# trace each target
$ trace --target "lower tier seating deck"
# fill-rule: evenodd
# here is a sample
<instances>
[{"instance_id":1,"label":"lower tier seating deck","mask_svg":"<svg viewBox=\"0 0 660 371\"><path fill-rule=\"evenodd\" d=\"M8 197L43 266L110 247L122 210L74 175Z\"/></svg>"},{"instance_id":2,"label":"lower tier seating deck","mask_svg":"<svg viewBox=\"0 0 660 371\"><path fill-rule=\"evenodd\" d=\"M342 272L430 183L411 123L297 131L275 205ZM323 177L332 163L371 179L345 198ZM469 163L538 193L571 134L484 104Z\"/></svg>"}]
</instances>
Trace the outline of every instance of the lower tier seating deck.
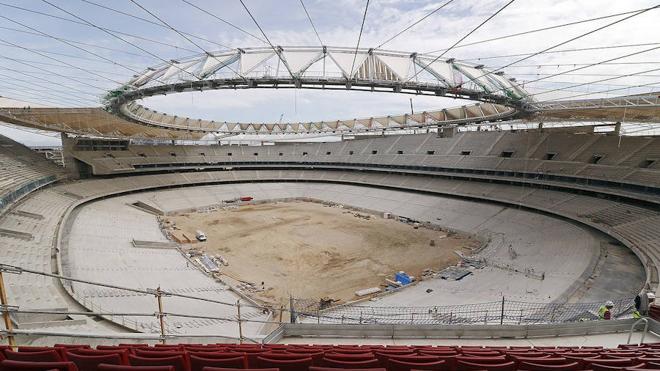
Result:
<instances>
[{"instance_id":1,"label":"lower tier seating deck","mask_svg":"<svg viewBox=\"0 0 660 371\"><path fill-rule=\"evenodd\" d=\"M12 202L35 189L64 177L64 170L39 154L27 147L4 136L0 135L0 210Z\"/></svg>"},{"instance_id":2,"label":"lower tier seating deck","mask_svg":"<svg viewBox=\"0 0 660 371\"><path fill-rule=\"evenodd\" d=\"M648 370L660 368L660 344L622 345L615 348L605 348L601 346L523 346L385 345L348 344L344 345L299 344L220 344L138 344L100 345L95 348L82 344L59 344L53 347L19 347L17 351L9 349L0 350L0 368L4 371L44 371L54 369L64 371L228 371L236 370L301 371L329 371L367 369L371 371L405 371L418 370L441 371L460 371L483 370L487 371L546 370L576 371L583 370ZM147 369L139 366L152 366Z\"/></svg>"},{"instance_id":3,"label":"lower tier seating deck","mask_svg":"<svg viewBox=\"0 0 660 371\"><path fill-rule=\"evenodd\" d=\"M475 272L473 277L459 281L431 280L374 302L373 305L406 306L450 305L456 302L467 303L499 300L504 293L511 301L548 302L571 296L567 290L577 281L584 280L584 271L591 273L593 261L608 240L576 225L544 215L504 207L437 196L342 184L334 185L312 182L308 183L267 183L211 185L139 193L103 200L84 206L71 222L73 226L68 236L68 244L61 247L69 254L64 262L71 276L125 286L133 283L145 287L153 287L159 283L172 290L187 289L193 292L212 283L187 266L177 251L156 251L152 249L136 249L130 242L135 238L157 241L164 240L155 218L128 205L142 200L167 213L179 210L202 209L249 193L261 200L296 198L308 198L381 212L389 212L422 221L435 222L453 230L466 231L490 242L479 254L491 267ZM152 311L155 306L152 299L75 284L76 291L108 310L117 311L130 304L144 312ZM632 297L640 287L645 278L639 274L626 277L622 285L609 285L610 295ZM516 270L522 272L529 270L545 274L545 281L511 273ZM626 265L642 271L641 266L629 252ZM194 331L213 331L214 324L195 326ZM628 251L611 246L611 254ZM429 294L424 291L429 287L443 294ZM511 249L518 252L514 262L510 257ZM182 334L189 326L185 323L179 323ZM595 301L603 298L587 296L587 300ZM154 326L153 319L141 319ZM222 287L218 287L217 295L222 297ZM597 281L591 286L594 290L600 286ZM207 308L215 313L223 308Z\"/></svg>"},{"instance_id":4,"label":"lower tier seating deck","mask_svg":"<svg viewBox=\"0 0 660 371\"><path fill-rule=\"evenodd\" d=\"M442 195L463 196L523 205L529 199L529 206L587 223L627 243L638 255L648 271L648 279L653 284L655 264L658 264L660 247L653 231L658 212L633 214L621 213L622 203L583 195L570 194L564 199L555 191L524 188L512 185L494 184L485 187L481 184L472 182L400 175L311 170L245 170L237 171L158 174L133 177L87 180L60 185L35 193L18 206L19 210L43 214L45 219L30 221L22 231L33 234L40 244L36 249L40 257L25 254L26 250L15 242L0 247L3 256L11 256L14 264L47 271L52 250L52 239L56 231L42 222L54 225L63 217L68 205L103 195L134 190L204 183L271 181L286 182L280 185L273 183L255 184L245 183L231 185L229 194L260 193L267 197L296 196L301 189L308 196L323 194L326 199L349 204L374 200L384 208L399 208L405 213L421 212L417 215L420 220L436 221L439 217L444 223L468 229L474 228L484 221L484 216L497 215L478 228L492 232L505 225L502 221L510 220L511 227L518 222L519 228L500 231L532 235L525 226L547 217L485 204L476 209L462 207L453 211L443 209L447 206L457 207L467 201L443 199ZM209 203L208 196L214 194L212 203L217 203L223 196L219 193L183 188L179 190L160 191L153 194L160 206L168 210ZM568 258L573 263L585 264L591 253L587 253L590 238L578 227L553 232L552 222L544 232L554 236L559 235L573 236L574 241L566 247L566 253L588 255ZM6 275L11 301L25 308L38 308L42 306L23 293L28 289L23 283L27 276ZM91 279L104 270L95 266L105 258L88 260L87 271L80 265L81 259L71 266L75 275L88 274ZM575 271L584 272L587 266L560 269L557 264L556 274L548 274L554 280L576 281ZM606 213L594 219L586 215L611 209L616 215L626 216L615 228L601 220L608 220ZM62 295L56 281L44 280L44 296L55 298ZM95 301L131 300L107 294L85 292L83 287L79 294L93 296ZM15 228L17 219L26 217L9 213L2 219ZM631 281L626 291L616 294L623 296L635 294L639 284ZM519 265L534 265L533 255L521 254ZM393 190L379 190L371 185L401 187L400 195L394 196ZM86 217L88 229L99 230L97 217ZM595 290L593 294L584 295L585 300L602 300L603 292ZM506 248L499 253L489 256L495 262L505 262ZM72 262L73 252L65 248L62 252L62 260ZM74 304L63 300L47 305L77 308ZM105 278L122 277L111 270L105 270ZM90 244L87 251L80 250L80 256L93 252L95 244ZM585 242L584 249L571 249L580 240ZM334 181L350 182L354 185L322 184ZM537 239L551 241L555 238L538 235ZM474 212L483 209L493 209L492 213ZM127 196L127 200L142 197L136 194ZM502 294L499 288L492 296L498 297ZM155 329L155 320L153 325L143 330L150 331ZM98 330L98 327L88 327L85 331ZM413 191L430 192L426 195L417 194ZM153 297L148 304L153 312ZM535 244L532 238L523 244ZM549 264L544 270L556 270ZM530 248L520 245L520 252ZM113 199L100 202L112 204ZM540 232L545 228L531 228ZM54 205L45 208L36 205ZM634 228L618 228L629 225ZM41 238L36 231L45 234ZM310 183L289 183L293 181ZM552 249L563 247L559 244Z\"/></svg>"}]
</instances>

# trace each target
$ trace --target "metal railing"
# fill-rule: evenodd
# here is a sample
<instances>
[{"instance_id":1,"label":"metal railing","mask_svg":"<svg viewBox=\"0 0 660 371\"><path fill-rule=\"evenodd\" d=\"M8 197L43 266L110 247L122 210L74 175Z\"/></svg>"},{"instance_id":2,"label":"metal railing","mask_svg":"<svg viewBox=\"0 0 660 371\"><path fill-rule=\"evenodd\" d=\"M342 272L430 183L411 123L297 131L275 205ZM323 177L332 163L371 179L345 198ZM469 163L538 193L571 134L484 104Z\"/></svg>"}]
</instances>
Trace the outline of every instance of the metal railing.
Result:
<instances>
[{"instance_id":1,"label":"metal railing","mask_svg":"<svg viewBox=\"0 0 660 371\"><path fill-rule=\"evenodd\" d=\"M292 310L297 321L303 323L352 324L389 324L427 325L431 324L460 325L545 324L579 322L598 320L598 309L605 303L601 302L583 303L535 303L507 300L504 296L501 300L492 302L458 305L409 307L401 306L367 306L359 304L324 307L318 300L302 299L294 300ZM630 317L633 306L633 298L614 299L613 318L625 318Z\"/></svg>"},{"instance_id":2,"label":"metal railing","mask_svg":"<svg viewBox=\"0 0 660 371\"><path fill-rule=\"evenodd\" d=\"M100 317L122 325L139 333L140 323L132 318L155 318L153 329L158 329L158 333L148 332L143 335L163 343L168 339L186 337L216 337L235 339L239 342L260 342L244 335L244 323L259 323L262 327L267 325L278 326L288 319L293 323L363 325L516 325L568 323L598 320L598 308L604 303L530 303L503 299L497 301L472 304L444 306L368 306L357 303L328 306L316 299L291 299L289 308L280 307L276 309L237 301L231 302L171 292L160 288L150 289L138 289L84 280L0 263L0 309L7 329L0 333L7 336L10 346L15 344L14 336L28 334L24 330L13 330L12 316L29 314ZM118 312L106 311L86 298L75 297L88 311L80 311L31 309L9 304L3 274L30 274L54 278L66 283L75 282L152 296L156 299L154 312ZM167 319L173 317L199 319L236 323L237 336L181 333L167 324ZM237 314L229 316L218 316L166 311L167 297L176 297L196 301L201 301L234 308ZM633 298L613 299L612 319L628 318L633 307ZM42 331L36 331L47 336L61 336ZM77 332L76 336L95 336ZM266 319L256 318L267 314ZM245 309L249 309L252 313L245 313ZM125 332L117 336L128 336ZM279 321L274 319L279 313ZM288 318L283 317L288 312Z\"/></svg>"},{"instance_id":3,"label":"metal railing","mask_svg":"<svg viewBox=\"0 0 660 371\"><path fill-rule=\"evenodd\" d=\"M141 323L129 318L151 317L156 319L159 332L155 338L163 343L173 336L212 336L208 335L199 335L181 334L174 328L168 325L166 318L171 317L200 319L236 323L238 336L236 338L241 344L245 341L252 342L259 342L243 335L243 327L245 323L257 323L263 325L280 325L282 321L282 314L279 321L270 320L273 316L274 311L264 306L242 303L240 299L235 302L229 302L202 297L171 292L158 287L154 289L140 289L84 280L0 263L0 308L5 324L5 329L2 333L7 336L9 344L13 346L15 343L14 336L21 333L14 331L12 317L21 314L33 314L67 316L81 316L100 317L134 330L139 331ZM117 312L105 311L99 305L84 297L73 295L71 296L89 311L47 310L25 309L15 305L10 305L2 273L13 274L30 274L54 278L62 281L65 287L73 282L131 292L136 294L154 296L156 310L150 313L142 312ZM174 297L216 304L235 308L236 316L216 316L171 312L165 311L166 302L163 297ZM257 318L256 314L268 316L266 320ZM252 313L244 313L245 308L252 309ZM220 336L224 338L230 337Z\"/></svg>"},{"instance_id":4,"label":"metal railing","mask_svg":"<svg viewBox=\"0 0 660 371\"><path fill-rule=\"evenodd\" d=\"M629 335L627 340L627 344L630 344L633 333L638 324L643 323L644 323L644 330L643 330L641 338L638 344L639 345L643 344L644 342L645 337L648 331L649 325L649 320L646 318L641 318L634 323L633 323L630 329Z\"/></svg>"}]
</instances>

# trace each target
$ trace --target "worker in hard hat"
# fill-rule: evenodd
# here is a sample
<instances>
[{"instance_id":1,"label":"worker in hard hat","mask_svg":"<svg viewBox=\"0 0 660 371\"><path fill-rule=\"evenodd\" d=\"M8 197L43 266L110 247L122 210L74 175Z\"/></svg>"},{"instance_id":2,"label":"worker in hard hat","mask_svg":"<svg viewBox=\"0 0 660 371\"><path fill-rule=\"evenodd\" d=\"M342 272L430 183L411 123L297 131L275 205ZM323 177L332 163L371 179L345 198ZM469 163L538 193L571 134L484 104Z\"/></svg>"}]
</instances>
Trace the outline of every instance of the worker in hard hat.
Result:
<instances>
[{"instance_id":1,"label":"worker in hard hat","mask_svg":"<svg viewBox=\"0 0 660 371\"><path fill-rule=\"evenodd\" d=\"M599 319L604 320L608 320L612 319L612 310L614 306L614 303L610 300L608 300L605 304L600 307L598 311L598 315Z\"/></svg>"},{"instance_id":2,"label":"worker in hard hat","mask_svg":"<svg viewBox=\"0 0 660 371\"><path fill-rule=\"evenodd\" d=\"M636 296L635 301L635 310L633 313L633 318L640 318L648 315L650 305L654 302L655 298L654 293L644 290Z\"/></svg>"}]
</instances>

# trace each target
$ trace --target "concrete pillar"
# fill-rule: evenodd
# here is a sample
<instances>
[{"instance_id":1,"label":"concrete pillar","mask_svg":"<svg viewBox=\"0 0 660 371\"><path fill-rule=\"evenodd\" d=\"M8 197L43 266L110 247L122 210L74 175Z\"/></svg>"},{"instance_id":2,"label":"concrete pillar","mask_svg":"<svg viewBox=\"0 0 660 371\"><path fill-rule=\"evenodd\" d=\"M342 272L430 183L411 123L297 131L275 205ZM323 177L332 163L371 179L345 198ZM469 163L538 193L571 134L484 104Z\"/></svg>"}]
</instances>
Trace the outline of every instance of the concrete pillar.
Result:
<instances>
[{"instance_id":1,"label":"concrete pillar","mask_svg":"<svg viewBox=\"0 0 660 371\"><path fill-rule=\"evenodd\" d=\"M80 173L78 165L76 159L72 156L72 152L75 145L75 139L70 137L65 133L61 133L62 151L62 156L65 168L70 177L74 179L80 179Z\"/></svg>"}]
</instances>

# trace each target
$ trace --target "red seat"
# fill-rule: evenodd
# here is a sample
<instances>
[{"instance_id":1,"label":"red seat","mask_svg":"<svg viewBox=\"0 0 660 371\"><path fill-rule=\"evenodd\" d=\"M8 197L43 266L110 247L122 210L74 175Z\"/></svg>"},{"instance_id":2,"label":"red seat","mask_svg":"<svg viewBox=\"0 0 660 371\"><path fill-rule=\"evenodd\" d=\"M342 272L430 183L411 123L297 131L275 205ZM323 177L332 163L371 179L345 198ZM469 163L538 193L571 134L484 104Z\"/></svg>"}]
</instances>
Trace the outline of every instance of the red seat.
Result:
<instances>
[{"instance_id":1,"label":"red seat","mask_svg":"<svg viewBox=\"0 0 660 371\"><path fill-rule=\"evenodd\" d=\"M457 365L457 371L471 371L475 370L498 371L514 371L516 366L514 362L496 363L476 363L458 360Z\"/></svg>"},{"instance_id":2,"label":"red seat","mask_svg":"<svg viewBox=\"0 0 660 371\"><path fill-rule=\"evenodd\" d=\"M381 349L377 349L373 351L377 358L380 355L384 356L407 355L414 355L415 351L411 349L401 349L391 350Z\"/></svg>"},{"instance_id":3,"label":"red seat","mask_svg":"<svg viewBox=\"0 0 660 371\"><path fill-rule=\"evenodd\" d=\"M550 357L550 354L542 352L507 352L506 355L510 358L520 357L531 358L545 358Z\"/></svg>"},{"instance_id":4,"label":"red seat","mask_svg":"<svg viewBox=\"0 0 660 371\"><path fill-rule=\"evenodd\" d=\"M537 364L554 365L572 363L571 361L563 357L514 357L511 359L519 365L524 362L534 363Z\"/></svg>"},{"instance_id":5,"label":"red seat","mask_svg":"<svg viewBox=\"0 0 660 371\"><path fill-rule=\"evenodd\" d=\"M122 365L122 357L118 354L96 355L81 355L70 352L66 354L68 361L75 363L79 371L97 371L100 364L107 364Z\"/></svg>"},{"instance_id":6,"label":"red seat","mask_svg":"<svg viewBox=\"0 0 660 371\"><path fill-rule=\"evenodd\" d=\"M439 356L423 355L408 355L404 356L394 356L388 357L388 362L394 360L405 362L418 363L425 363L437 361L439 360Z\"/></svg>"},{"instance_id":7,"label":"red seat","mask_svg":"<svg viewBox=\"0 0 660 371\"><path fill-rule=\"evenodd\" d=\"M652 366L647 364L643 364L639 366L630 367L626 368L619 368L620 370L631 371L643 370L646 371L660 371L660 366Z\"/></svg>"},{"instance_id":8,"label":"red seat","mask_svg":"<svg viewBox=\"0 0 660 371\"><path fill-rule=\"evenodd\" d=\"M626 367L627 366L613 365L608 365L592 364L589 366L591 371L605 371L616 370L620 370L624 368L629 368L636 369L641 366L642 366L646 367L644 363L638 363L640 364L636 364Z\"/></svg>"},{"instance_id":9,"label":"red seat","mask_svg":"<svg viewBox=\"0 0 660 371\"><path fill-rule=\"evenodd\" d=\"M133 353L137 356L148 358L157 358L177 356L181 356L187 358L186 352L179 350L161 350L155 351L151 349L148 350L144 349L135 349Z\"/></svg>"},{"instance_id":10,"label":"red seat","mask_svg":"<svg viewBox=\"0 0 660 371\"><path fill-rule=\"evenodd\" d=\"M329 352L324 354L324 358L329 359L343 361L363 361L375 359L374 353L360 353L356 354L334 353Z\"/></svg>"},{"instance_id":11,"label":"red seat","mask_svg":"<svg viewBox=\"0 0 660 371\"><path fill-rule=\"evenodd\" d=\"M271 358L258 357L257 360L258 368L277 368L281 371L307 371L312 364L312 359L310 358L287 360L269 359Z\"/></svg>"},{"instance_id":12,"label":"red seat","mask_svg":"<svg viewBox=\"0 0 660 371\"><path fill-rule=\"evenodd\" d=\"M364 369L379 368L380 362L376 359L365 360L355 361L346 361L323 358L322 363L326 368L356 369Z\"/></svg>"},{"instance_id":13,"label":"red seat","mask_svg":"<svg viewBox=\"0 0 660 371\"><path fill-rule=\"evenodd\" d=\"M90 349L91 349L90 345L78 344L54 344L54 347L57 348L65 348L66 350L83 348Z\"/></svg>"},{"instance_id":14,"label":"red seat","mask_svg":"<svg viewBox=\"0 0 660 371\"><path fill-rule=\"evenodd\" d=\"M166 357L156 358L158 357L145 357L134 355L129 355L129 364L133 366L173 366L176 371L189 371L189 366L188 364L182 355L178 355Z\"/></svg>"},{"instance_id":15,"label":"red seat","mask_svg":"<svg viewBox=\"0 0 660 371\"><path fill-rule=\"evenodd\" d=\"M519 370L539 371L572 371L581 370L579 363L575 362L563 364L542 364L530 362L522 362L518 367Z\"/></svg>"},{"instance_id":16,"label":"red seat","mask_svg":"<svg viewBox=\"0 0 660 371\"><path fill-rule=\"evenodd\" d=\"M589 359L584 359L583 362L585 368L595 369L596 367L601 365L604 366L613 366L622 368L623 367L629 367L641 363L634 360L630 358L609 359L601 358L591 358Z\"/></svg>"},{"instance_id":17,"label":"red seat","mask_svg":"<svg viewBox=\"0 0 660 371\"><path fill-rule=\"evenodd\" d=\"M281 371L277 368L268 368L250 369L246 369L226 368L206 367L202 370L205 371Z\"/></svg>"},{"instance_id":18,"label":"red seat","mask_svg":"<svg viewBox=\"0 0 660 371\"><path fill-rule=\"evenodd\" d=\"M216 352L210 351L188 351L187 353L189 357L194 355L200 357L204 358L221 359L241 357L246 358L246 353L235 351L237 352L229 351Z\"/></svg>"},{"instance_id":19,"label":"red seat","mask_svg":"<svg viewBox=\"0 0 660 371\"><path fill-rule=\"evenodd\" d=\"M373 355L373 350L369 348L360 349L342 348L338 348L336 347L332 349L332 353L333 352L344 354L361 354L372 353Z\"/></svg>"},{"instance_id":20,"label":"red seat","mask_svg":"<svg viewBox=\"0 0 660 371\"><path fill-rule=\"evenodd\" d=\"M580 366L584 368L586 364L586 359L590 359L599 356L596 354L591 354L588 356L582 355L584 354L561 352L563 353L555 353L555 356L559 357L563 357L571 361L577 362L581 365Z\"/></svg>"},{"instance_id":21,"label":"red seat","mask_svg":"<svg viewBox=\"0 0 660 371\"><path fill-rule=\"evenodd\" d=\"M643 357L638 357L637 360L640 361L647 363L651 362L660 363L660 357L656 356L655 357L641 356Z\"/></svg>"},{"instance_id":22,"label":"red seat","mask_svg":"<svg viewBox=\"0 0 660 371\"><path fill-rule=\"evenodd\" d=\"M232 358L205 358L193 355L190 355L190 371L202 371L204 367L231 368L244 369L247 365L246 357L240 356Z\"/></svg>"},{"instance_id":23,"label":"red seat","mask_svg":"<svg viewBox=\"0 0 660 371\"><path fill-rule=\"evenodd\" d=\"M183 358L186 367L186 371L189 371L189 355L187 352L178 350L166 350L154 351L142 349L135 349L133 353L137 356L145 358L157 358L174 357L179 356Z\"/></svg>"},{"instance_id":24,"label":"red seat","mask_svg":"<svg viewBox=\"0 0 660 371\"><path fill-rule=\"evenodd\" d=\"M454 355L458 355L457 351L453 349L440 349L436 350L432 349L419 349L418 351L420 355L426 355L441 356Z\"/></svg>"},{"instance_id":25,"label":"red seat","mask_svg":"<svg viewBox=\"0 0 660 371\"><path fill-rule=\"evenodd\" d=\"M466 356L485 357L487 357L500 356L502 353L498 351L470 351L472 350L465 351L465 350L461 352L461 353Z\"/></svg>"},{"instance_id":26,"label":"red seat","mask_svg":"<svg viewBox=\"0 0 660 371\"><path fill-rule=\"evenodd\" d=\"M72 354L91 356L99 356L110 355L115 354L120 356L121 360L121 364L128 365L128 358L129 350L127 349L118 348L113 350L103 350L83 348L75 348L77 349L68 350L66 355L68 360L69 354L74 353Z\"/></svg>"},{"instance_id":27,"label":"red seat","mask_svg":"<svg viewBox=\"0 0 660 371\"><path fill-rule=\"evenodd\" d=\"M640 352L602 352L599 357L606 358L614 359L617 358L634 358L641 357L643 354Z\"/></svg>"},{"instance_id":28,"label":"red seat","mask_svg":"<svg viewBox=\"0 0 660 371\"><path fill-rule=\"evenodd\" d=\"M19 346L16 351L23 352L38 352L52 350L58 350L58 349L54 347L44 346Z\"/></svg>"},{"instance_id":29,"label":"red seat","mask_svg":"<svg viewBox=\"0 0 660 371\"><path fill-rule=\"evenodd\" d=\"M322 352L325 350L323 349L316 348L304 346L291 346L287 348L288 353L289 352L296 353L315 353Z\"/></svg>"},{"instance_id":30,"label":"red seat","mask_svg":"<svg viewBox=\"0 0 660 371\"><path fill-rule=\"evenodd\" d=\"M0 362L0 369L4 371L48 371L52 370L63 371L78 371L74 363L70 362L47 362L49 361L41 362L22 361L8 360L4 360Z\"/></svg>"},{"instance_id":31,"label":"red seat","mask_svg":"<svg viewBox=\"0 0 660 371\"><path fill-rule=\"evenodd\" d=\"M140 366L118 365L114 365L102 364L98 366L98 371L175 371L174 366Z\"/></svg>"},{"instance_id":32,"label":"red seat","mask_svg":"<svg viewBox=\"0 0 660 371\"><path fill-rule=\"evenodd\" d=\"M121 343L117 345L120 347L131 348L149 348L151 347L147 344L140 344L138 343L132 344ZM99 349L99 346L97 346L97 349Z\"/></svg>"},{"instance_id":33,"label":"red seat","mask_svg":"<svg viewBox=\"0 0 660 371\"><path fill-rule=\"evenodd\" d=\"M423 370L429 370L434 371L445 370L449 370L446 362L441 360L440 361L424 362L410 362L394 360L390 359L387 366L388 371L400 371Z\"/></svg>"},{"instance_id":34,"label":"red seat","mask_svg":"<svg viewBox=\"0 0 660 371\"><path fill-rule=\"evenodd\" d=\"M257 349L244 348L240 348L240 350L235 348L230 351L237 352L243 352L247 361L248 368L256 368L258 363L257 362L257 358L262 354L268 352L268 350L259 348Z\"/></svg>"},{"instance_id":35,"label":"red seat","mask_svg":"<svg viewBox=\"0 0 660 371\"><path fill-rule=\"evenodd\" d=\"M130 352L132 348L133 347L114 345L97 345L95 350L104 350L102 351L109 350L125 350Z\"/></svg>"},{"instance_id":36,"label":"red seat","mask_svg":"<svg viewBox=\"0 0 660 371\"><path fill-rule=\"evenodd\" d=\"M241 352L250 353L258 353L267 352L270 350L268 349L252 346L247 347L241 346L243 347L229 347L228 350Z\"/></svg>"},{"instance_id":37,"label":"red seat","mask_svg":"<svg viewBox=\"0 0 660 371\"><path fill-rule=\"evenodd\" d=\"M312 362L313 366L319 366L321 363L325 353L323 351L319 352L318 351L314 352L308 352L300 353L296 350L289 350L288 353L293 355L304 356L312 358Z\"/></svg>"},{"instance_id":38,"label":"red seat","mask_svg":"<svg viewBox=\"0 0 660 371\"><path fill-rule=\"evenodd\" d=\"M225 352L229 352L228 348L222 347L184 347L184 351L189 352L196 353L194 352L204 353Z\"/></svg>"},{"instance_id":39,"label":"red seat","mask_svg":"<svg viewBox=\"0 0 660 371\"><path fill-rule=\"evenodd\" d=\"M312 358L312 357L306 354L281 353L268 352L266 353L261 353L259 357L260 357L277 360L296 360L308 358Z\"/></svg>"},{"instance_id":40,"label":"red seat","mask_svg":"<svg viewBox=\"0 0 660 371\"><path fill-rule=\"evenodd\" d=\"M500 356L477 357L467 356L457 356L456 359L458 361L464 361L472 363L489 364L495 364L508 362L505 356L500 355Z\"/></svg>"},{"instance_id":41,"label":"red seat","mask_svg":"<svg viewBox=\"0 0 660 371\"><path fill-rule=\"evenodd\" d=\"M10 350L5 350L5 357L7 360L11 360L29 362L62 362L63 358L61 354L57 351L53 349L48 350L40 351L22 351L18 352Z\"/></svg>"},{"instance_id":42,"label":"red seat","mask_svg":"<svg viewBox=\"0 0 660 371\"><path fill-rule=\"evenodd\" d=\"M386 371L386 369L384 368L380 368L360 369L354 369L342 368L341 371ZM338 369L336 368L322 367L317 367L313 366L309 368L309 371L338 371Z\"/></svg>"},{"instance_id":43,"label":"red seat","mask_svg":"<svg viewBox=\"0 0 660 371\"><path fill-rule=\"evenodd\" d=\"M413 356L416 354L412 351L406 350L402 351L398 350L383 352L380 350L378 350L374 352L375 357L381 362L381 365L386 367L387 363L387 360L392 357L409 356Z\"/></svg>"}]
</instances>

